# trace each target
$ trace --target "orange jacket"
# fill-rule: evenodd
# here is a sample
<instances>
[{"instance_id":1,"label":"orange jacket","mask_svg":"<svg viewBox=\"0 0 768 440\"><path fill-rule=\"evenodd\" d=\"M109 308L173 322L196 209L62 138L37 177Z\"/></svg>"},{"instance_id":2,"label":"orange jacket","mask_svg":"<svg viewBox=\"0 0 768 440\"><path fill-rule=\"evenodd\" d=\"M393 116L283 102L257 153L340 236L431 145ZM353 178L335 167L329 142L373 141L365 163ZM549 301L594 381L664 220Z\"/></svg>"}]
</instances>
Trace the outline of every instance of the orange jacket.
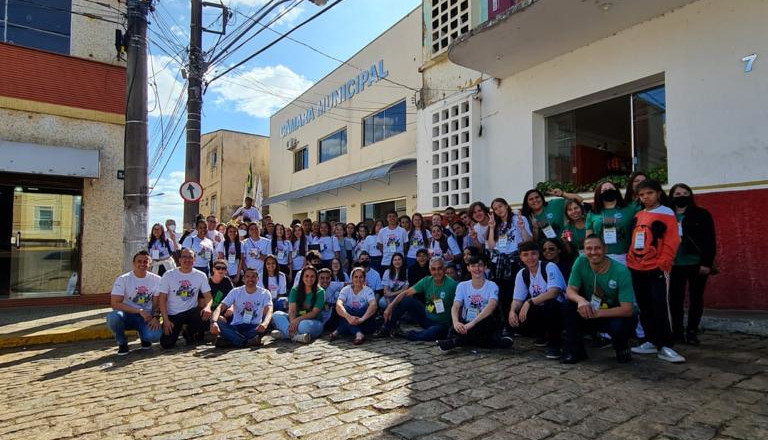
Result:
<instances>
[{"instance_id":1,"label":"orange jacket","mask_svg":"<svg viewBox=\"0 0 768 440\"><path fill-rule=\"evenodd\" d=\"M651 212L645 210L638 212L635 216L635 225L632 232L632 237L627 258L627 266L632 269L645 271L659 269L665 272L671 271L681 239L679 235L677 222L673 211L669 208L662 206ZM635 247L638 242L638 234L644 234L644 247L640 250Z\"/></svg>"}]
</instances>

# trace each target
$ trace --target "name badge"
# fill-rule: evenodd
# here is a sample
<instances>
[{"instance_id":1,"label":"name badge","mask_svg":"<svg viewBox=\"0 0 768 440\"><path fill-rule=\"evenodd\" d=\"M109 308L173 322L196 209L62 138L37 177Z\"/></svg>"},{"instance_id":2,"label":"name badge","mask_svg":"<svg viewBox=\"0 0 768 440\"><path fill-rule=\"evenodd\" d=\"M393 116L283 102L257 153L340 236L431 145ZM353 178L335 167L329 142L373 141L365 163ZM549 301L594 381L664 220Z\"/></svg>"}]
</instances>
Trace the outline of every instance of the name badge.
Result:
<instances>
[{"instance_id":1,"label":"name badge","mask_svg":"<svg viewBox=\"0 0 768 440\"><path fill-rule=\"evenodd\" d=\"M678 222L678 233L681 238L683 235L683 233L682 222Z\"/></svg>"},{"instance_id":2,"label":"name badge","mask_svg":"<svg viewBox=\"0 0 768 440\"><path fill-rule=\"evenodd\" d=\"M603 232L603 236L605 244L616 244L617 242L617 229L614 227L608 227L610 228L605 228Z\"/></svg>"},{"instance_id":3,"label":"name badge","mask_svg":"<svg viewBox=\"0 0 768 440\"><path fill-rule=\"evenodd\" d=\"M245 310L243 314L243 322L246 323L251 323L251 321L253 317L253 311L251 310Z\"/></svg>"},{"instance_id":4,"label":"name badge","mask_svg":"<svg viewBox=\"0 0 768 440\"><path fill-rule=\"evenodd\" d=\"M442 299L436 299L434 300L435 312L438 314L444 313L445 311L444 305Z\"/></svg>"},{"instance_id":5,"label":"name badge","mask_svg":"<svg viewBox=\"0 0 768 440\"><path fill-rule=\"evenodd\" d=\"M211 258L211 252L208 250L204 250L202 254L203 258L206 260L210 260Z\"/></svg>"},{"instance_id":6,"label":"name badge","mask_svg":"<svg viewBox=\"0 0 768 440\"><path fill-rule=\"evenodd\" d=\"M285 258L285 252L283 251L278 251L277 256L278 259L281 260Z\"/></svg>"},{"instance_id":7,"label":"name badge","mask_svg":"<svg viewBox=\"0 0 768 440\"><path fill-rule=\"evenodd\" d=\"M230 254L228 257L228 263L231 264L235 264L236 260L236 255L234 254Z\"/></svg>"},{"instance_id":8,"label":"name badge","mask_svg":"<svg viewBox=\"0 0 768 440\"><path fill-rule=\"evenodd\" d=\"M160 252L156 249L152 249L150 253L151 257L151 259L155 260L159 259Z\"/></svg>"},{"instance_id":9,"label":"name badge","mask_svg":"<svg viewBox=\"0 0 768 440\"><path fill-rule=\"evenodd\" d=\"M272 287L268 290L270 290L272 298L275 299L277 296L277 289L276 287Z\"/></svg>"},{"instance_id":10,"label":"name badge","mask_svg":"<svg viewBox=\"0 0 768 440\"><path fill-rule=\"evenodd\" d=\"M258 258L259 254L258 250L254 249L251 249L249 252L249 256L252 258Z\"/></svg>"},{"instance_id":11,"label":"name badge","mask_svg":"<svg viewBox=\"0 0 768 440\"><path fill-rule=\"evenodd\" d=\"M635 234L634 247L636 249L641 250L645 248L645 232L638 232Z\"/></svg>"},{"instance_id":12,"label":"name badge","mask_svg":"<svg viewBox=\"0 0 768 440\"><path fill-rule=\"evenodd\" d=\"M391 253L395 253L397 250L397 246L395 243L392 243L388 244L388 251Z\"/></svg>"},{"instance_id":13,"label":"name badge","mask_svg":"<svg viewBox=\"0 0 768 440\"><path fill-rule=\"evenodd\" d=\"M602 304L602 300L596 295L592 295L591 302L592 309L596 311L600 309Z\"/></svg>"},{"instance_id":14,"label":"name badge","mask_svg":"<svg viewBox=\"0 0 768 440\"><path fill-rule=\"evenodd\" d=\"M479 314L479 310L475 308L469 308L467 309L466 318L467 322L470 322L476 319Z\"/></svg>"},{"instance_id":15,"label":"name badge","mask_svg":"<svg viewBox=\"0 0 768 440\"><path fill-rule=\"evenodd\" d=\"M508 245L508 239L507 235L501 235L497 243L497 248L502 249L506 249Z\"/></svg>"},{"instance_id":16,"label":"name badge","mask_svg":"<svg viewBox=\"0 0 768 440\"><path fill-rule=\"evenodd\" d=\"M550 225L547 226L543 228L543 232L546 238L553 239L551 238L556 238L556 234L552 226Z\"/></svg>"}]
</instances>

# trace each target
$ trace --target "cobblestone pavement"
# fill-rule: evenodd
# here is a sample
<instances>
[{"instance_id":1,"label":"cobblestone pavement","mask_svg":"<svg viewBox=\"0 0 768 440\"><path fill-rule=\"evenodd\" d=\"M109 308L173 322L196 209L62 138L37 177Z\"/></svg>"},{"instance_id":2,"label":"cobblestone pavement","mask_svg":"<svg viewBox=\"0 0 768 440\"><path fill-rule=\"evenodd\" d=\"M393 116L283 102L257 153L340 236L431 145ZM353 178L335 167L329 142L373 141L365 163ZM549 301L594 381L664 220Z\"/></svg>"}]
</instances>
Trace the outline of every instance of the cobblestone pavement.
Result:
<instances>
[{"instance_id":1,"label":"cobblestone pavement","mask_svg":"<svg viewBox=\"0 0 768 440\"><path fill-rule=\"evenodd\" d=\"M375 341L356 348L346 341L331 343L321 340L305 346L265 339L266 345L260 349L218 350L208 346L170 351L134 352L119 359L108 341L38 347L22 351L0 351L0 438L7 439L232 438L319 438L326 440L345 438L544 439L768 439L768 341L756 337L707 333L700 348L681 347L690 362L675 366L650 357L638 357L629 365L616 365L610 349L590 351L591 360L571 367L544 359L542 351L526 340L517 341L515 350L441 353L430 345L394 340Z\"/></svg>"}]
</instances>

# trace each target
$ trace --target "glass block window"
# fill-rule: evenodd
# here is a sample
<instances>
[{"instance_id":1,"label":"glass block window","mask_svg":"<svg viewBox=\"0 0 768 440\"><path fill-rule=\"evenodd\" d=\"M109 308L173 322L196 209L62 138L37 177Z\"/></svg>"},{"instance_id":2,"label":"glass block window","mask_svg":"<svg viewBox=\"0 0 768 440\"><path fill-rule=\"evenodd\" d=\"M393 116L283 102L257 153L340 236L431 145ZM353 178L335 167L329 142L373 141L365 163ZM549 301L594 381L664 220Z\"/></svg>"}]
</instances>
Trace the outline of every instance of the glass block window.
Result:
<instances>
[{"instance_id":1,"label":"glass block window","mask_svg":"<svg viewBox=\"0 0 768 440\"><path fill-rule=\"evenodd\" d=\"M450 44L457 38L470 30L470 11L471 9L469 0L430 0L431 4L431 19L429 30L431 32L432 48L432 54L436 54L447 49Z\"/></svg>"},{"instance_id":2,"label":"glass block window","mask_svg":"<svg viewBox=\"0 0 768 440\"><path fill-rule=\"evenodd\" d=\"M432 209L443 209L449 206L458 207L470 205L471 174L472 104L472 97L464 99L433 111L431 115L431 128L432 132L431 141L432 193Z\"/></svg>"}]
</instances>

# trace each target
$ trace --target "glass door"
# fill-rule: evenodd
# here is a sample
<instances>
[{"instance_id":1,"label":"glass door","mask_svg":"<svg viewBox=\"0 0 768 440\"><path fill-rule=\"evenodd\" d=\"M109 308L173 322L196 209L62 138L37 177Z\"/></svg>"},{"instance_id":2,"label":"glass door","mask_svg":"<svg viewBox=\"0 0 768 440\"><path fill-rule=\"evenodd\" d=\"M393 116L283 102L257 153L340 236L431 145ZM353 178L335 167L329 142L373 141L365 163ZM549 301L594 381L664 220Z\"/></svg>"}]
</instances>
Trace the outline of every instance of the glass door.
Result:
<instances>
[{"instance_id":1,"label":"glass door","mask_svg":"<svg viewBox=\"0 0 768 440\"><path fill-rule=\"evenodd\" d=\"M13 298L73 295L78 294L80 253L81 195L61 193L37 188L17 186L13 188L13 193L10 213L11 237L6 243L10 243L10 264L0 265L0 270L9 271L9 286L1 294ZM6 223L8 214L4 214L3 222Z\"/></svg>"}]
</instances>

